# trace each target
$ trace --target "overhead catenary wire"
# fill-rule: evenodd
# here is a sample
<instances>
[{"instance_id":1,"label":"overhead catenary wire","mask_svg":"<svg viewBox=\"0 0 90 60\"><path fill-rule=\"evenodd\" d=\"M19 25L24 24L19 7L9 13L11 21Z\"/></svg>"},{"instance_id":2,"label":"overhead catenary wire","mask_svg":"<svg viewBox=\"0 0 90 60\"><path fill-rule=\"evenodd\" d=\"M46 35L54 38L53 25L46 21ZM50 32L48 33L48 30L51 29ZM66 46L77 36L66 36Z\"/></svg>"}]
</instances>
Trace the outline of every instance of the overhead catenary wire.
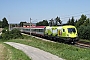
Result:
<instances>
[{"instance_id":1,"label":"overhead catenary wire","mask_svg":"<svg viewBox=\"0 0 90 60\"><path fill-rule=\"evenodd\" d=\"M87 16L88 15L90 15L90 12L88 11L89 13L88 14L82 13L81 13L78 15L67 16L62 18L60 18L65 24L66 22L64 21L69 21L67 20L73 17L76 18L74 17L79 17L83 14ZM78 20L77 18L76 20ZM89 16L89 18L90 18L90 17Z\"/></svg>"},{"instance_id":2,"label":"overhead catenary wire","mask_svg":"<svg viewBox=\"0 0 90 60\"><path fill-rule=\"evenodd\" d=\"M76 17L81 16L81 14L79 15L72 16L68 17L64 17L60 19L72 18L70 17ZM88 14L83 14L86 15L90 15L90 13Z\"/></svg>"},{"instance_id":3,"label":"overhead catenary wire","mask_svg":"<svg viewBox=\"0 0 90 60\"><path fill-rule=\"evenodd\" d=\"M60 16L60 18L62 20L62 19L68 19L73 17L80 17L83 13L84 15L90 15L90 10L84 11L83 12L73 13L73 14L66 15L62 17ZM42 20L42 19L33 19L37 21L39 20ZM44 19L44 20L48 20L48 19ZM87 13L87 14L84 14ZM49 20L50 20L50 19Z\"/></svg>"},{"instance_id":4,"label":"overhead catenary wire","mask_svg":"<svg viewBox=\"0 0 90 60\"><path fill-rule=\"evenodd\" d=\"M62 18L66 18L70 16L75 16L75 17L79 16L75 14L83 14L89 12L90 14L90 10L88 10L86 11L80 12L67 15L66 15ZM86 15L88 15L87 13Z\"/></svg>"}]
</instances>

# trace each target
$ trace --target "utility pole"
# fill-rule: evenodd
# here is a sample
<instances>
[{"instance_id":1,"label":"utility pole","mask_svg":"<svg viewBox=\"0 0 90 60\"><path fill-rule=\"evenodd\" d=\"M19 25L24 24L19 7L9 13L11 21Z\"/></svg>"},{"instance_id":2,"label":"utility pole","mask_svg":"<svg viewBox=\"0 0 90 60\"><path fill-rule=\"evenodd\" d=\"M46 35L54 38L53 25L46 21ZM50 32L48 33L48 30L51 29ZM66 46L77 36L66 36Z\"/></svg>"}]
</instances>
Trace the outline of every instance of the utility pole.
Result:
<instances>
[{"instance_id":1,"label":"utility pole","mask_svg":"<svg viewBox=\"0 0 90 60\"><path fill-rule=\"evenodd\" d=\"M10 22L9 24L9 32L10 30ZM10 19L10 14L9 16L9 21Z\"/></svg>"},{"instance_id":2,"label":"utility pole","mask_svg":"<svg viewBox=\"0 0 90 60\"><path fill-rule=\"evenodd\" d=\"M10 22L9 24L9 32L10 30Z\"/></svg>"},{"instance_id":3,"label":"utility pole","mask_svg":"<svg viewBox=\"0 0 90 60\"><path fill-rule=\"evenodd\" d=\"M31 35L31 17L30 19L30 37Z\"/></svg>"}]
</instances>

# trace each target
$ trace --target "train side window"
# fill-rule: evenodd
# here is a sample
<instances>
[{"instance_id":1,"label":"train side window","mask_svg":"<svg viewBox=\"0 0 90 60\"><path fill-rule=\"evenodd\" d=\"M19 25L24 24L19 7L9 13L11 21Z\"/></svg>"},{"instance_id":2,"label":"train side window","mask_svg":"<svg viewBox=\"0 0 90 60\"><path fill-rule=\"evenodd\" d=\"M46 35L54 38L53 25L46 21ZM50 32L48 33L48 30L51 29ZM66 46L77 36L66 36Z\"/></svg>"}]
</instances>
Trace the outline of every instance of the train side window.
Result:
<instances>
[{"instance_id":1,"label":"train side window","mask_svg":"<svg viewBox=\"0 0 90 60\"><path fill-rule=\"evenodd\" d=\"M30 29L27 30L30 31Z\"/></svg>"},{"instance_id":2,"label":"train side window","mask_svg":"<svg viewBox=\"0 0 90 60\"><path fill-rule=\"evenodd\" d=\"M40 33L40 28L39 31Z\"/></svg>"},{"instance_id":3,"label":"train side window","mask_svg":"<svg viewBox=\"0 0 90 60\"><path fill-rule=\"evenodd\" d=\"M43 32L43 30L42 28L40 32Z\"/></svg>"},{"instance_id":4,"label":"train side window","mask_svg":"<svg viewBox=\"0 0 90 60\"><path fill-rule=\"evenodd\" d=\"M65 32L65 29L63 29L63 32Z\"/></svg>"},{"instance_id":5,"label":"train side window","mask_svg":"<svg viewBox=\"0 0 90 60\"><path fill-rule=\"evenodd\" d=\"M32 30L35 32L35 29Z\"/></svg>"},{"instance_id":6,"label":"train side window","mask_svg":"<svg viewBox=\"0 0 90 60\"><path fill-rule=\"evenodd\" d=\"M38 28L36 31L38 32Z\"/></svg>"},{"instance_id":7,"label":"train side window","mask_svg":"<svg viewBox=\"0 0 90 60\"><path fill-rule=\"evenodd\" d=\"M37 32L36 28L35 31L36 32Z\"/></svg>"},{"instance_id":8,"label":"train side window","mask_svg":"<svg viewBox=\"0 0 90 60\"><path fill-rule=\"evenodd\" d=\"M44 32L44 29L42 29L42 32Z\"/></svg>"},{"instance_id":9,"label":"train side window","mask_svg":"<svg viewBox=\"0 0 90 60\"><path fill-rule=\"evenodd\" d=\"M39 29L37 29L37 32L39 32Z\"/></svg>"},{"instance_id":10,"label":"train side window","mask_svg":"<svg viewBox=\"0 0 90 60\"><path fill-rule=\"evenodd\" d=\"M36 33L36 28L35 31Z\"/></svg>"},{"instance_id":11,"label":"train side window","mask_svg":"<svg viewBox=\"0 0 90 60\"><path fill-rule=\"evenodd\" d=\"M39 29L39 32L41 32L41 29Z\"/></svg>"}]
</instances>

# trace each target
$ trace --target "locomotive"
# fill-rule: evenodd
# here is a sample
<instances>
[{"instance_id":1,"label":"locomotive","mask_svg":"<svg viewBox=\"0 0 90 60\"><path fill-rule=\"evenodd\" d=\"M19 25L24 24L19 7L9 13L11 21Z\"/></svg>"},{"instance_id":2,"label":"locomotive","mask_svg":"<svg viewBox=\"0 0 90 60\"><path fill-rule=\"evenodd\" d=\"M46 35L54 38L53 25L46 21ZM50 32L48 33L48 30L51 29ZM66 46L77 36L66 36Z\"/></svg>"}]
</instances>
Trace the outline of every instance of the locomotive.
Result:
<instances>
[{"instance_id":1,"label":"locomotive","mask_svg":"<svg viewBox=\"0 0 90 60\"><path fill-rule=\"evenodd\" d=\"M78 37L77 28L76 30L75 26L69 25L66 25L62 26L33 26L35 27L31 26L31 28L29 27L23 27L21 28L21 32L27 33L31 33L32 35L36 35L41 37L52 38L52 39L64 42L68 42L73 43L77 42L79 40Z\"/></svg>"},{"instance_id":2,"label":"locomotive","mask_svg":"<svg viewBox=\"0 0 90 60\"><path fill-rule=\"evenodd\" d=\"M57 40L65 42L74 43L78 41L79 39L78 40L77 28L76 30L75 26L70 25L66 25L64 26L53 26L51 27L49 26L45 28L45 36L50 37L56 38L56 40Z\"/></svg>"}]
</instances>

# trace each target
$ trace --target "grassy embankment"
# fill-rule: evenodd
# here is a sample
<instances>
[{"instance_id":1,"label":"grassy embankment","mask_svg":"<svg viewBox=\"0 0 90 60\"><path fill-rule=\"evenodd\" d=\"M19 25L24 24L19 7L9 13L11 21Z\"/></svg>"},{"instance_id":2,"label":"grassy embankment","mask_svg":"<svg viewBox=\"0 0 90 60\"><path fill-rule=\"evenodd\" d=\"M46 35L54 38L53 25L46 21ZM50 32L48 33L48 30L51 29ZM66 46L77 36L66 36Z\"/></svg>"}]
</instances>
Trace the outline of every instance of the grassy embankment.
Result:
<instances>
[{"instance_id":1,"label":"grassy embankment","mask_svg":"<svg viewBox=\"0 0 90 60\"><path fill-rule=\"evenodd\" d=\"M1 43L0 44L0 60L4 60L8 59L8 55L7 57L8 53L7 54L8 51L5 46Z\"/></svg>"},{"instance_id":2,"label":"grassy embankment","mask_svg":"<svg viewBox=\"0 0 90 60\"><path fill-rule=\"evenodd\" d=\"M12 47L8 45L3 43L3 42L0 41L0 60L31 60L26 54L19 50Z\"/></svg>"},{"instance_id":3,"label":"grassy embankment","mask_svg":"<svg viewBox=\"0 0 90 60\"><path fill-rule=\"evenodd\" d=\"M54 43L45 41L38 39L27 36L26 35L24 39L18 39L8 40L10 41L24 44L29 45L34 47L39 48L46 51L58 56L64 59L69 60L89 60L90 58L90 49L79 48L77 47L66 44L60 43Z\"/></svg>"},{"instance_id":4,"label":"grassy embankment","mask_svg":"<svg viewBox=\"0 0 90 60\"><path fill-rule=\"evenodd\" d=\"M80 39L81 42L90 43L90 40Z\"/></svg>"}]
</instances>

